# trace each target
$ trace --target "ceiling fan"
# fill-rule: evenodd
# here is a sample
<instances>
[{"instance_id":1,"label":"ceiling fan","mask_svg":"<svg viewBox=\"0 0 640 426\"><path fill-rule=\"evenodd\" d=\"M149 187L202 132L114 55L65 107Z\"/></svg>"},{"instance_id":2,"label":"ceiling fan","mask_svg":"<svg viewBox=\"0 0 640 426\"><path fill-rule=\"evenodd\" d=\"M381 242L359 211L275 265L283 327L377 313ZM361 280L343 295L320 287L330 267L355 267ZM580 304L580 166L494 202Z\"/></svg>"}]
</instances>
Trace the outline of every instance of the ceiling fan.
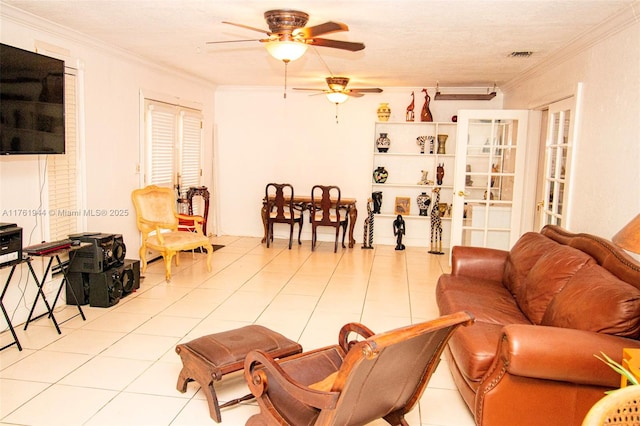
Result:
<instances>
[{"instance_id":1,"label":"ceiling fan","mask_svg":"<svg viewBox=\"0 0 640 426\"><path fill-rule=\"evenodd\" d=\"M242 24L225 21L223 23L266 34L268 38L208 42L208 44L253 41L264 43L267 50L272 56L286 63L297 59L303 55L309 45L333 48L351 51L358 51L365 48L363 43L327 39L318 37L325 34L343 31L348 31L348 26L342 23L329 21L315 26L305 27L309 18L308 14L300 11L285 9L278 9L265 12L264 17L269 27L269 31Z\"/></svg>"},{"instance_id":2,"label":"ceiling fan","mask_svg":"<svg viewBox=\"0 0 640 426\"><path fill-rule=\"evenodd\" d=\"M350 79L346 77L332 77L334 76L325 78L329 89L298 88L294 88L294 90L307 90L320 92L316 94L325 94L330 101L337 104L346 101L350 97L362 97L366 93L381 93L383 90L379 88L364 88L346 89Z\"/></svg>"}]
</instances>

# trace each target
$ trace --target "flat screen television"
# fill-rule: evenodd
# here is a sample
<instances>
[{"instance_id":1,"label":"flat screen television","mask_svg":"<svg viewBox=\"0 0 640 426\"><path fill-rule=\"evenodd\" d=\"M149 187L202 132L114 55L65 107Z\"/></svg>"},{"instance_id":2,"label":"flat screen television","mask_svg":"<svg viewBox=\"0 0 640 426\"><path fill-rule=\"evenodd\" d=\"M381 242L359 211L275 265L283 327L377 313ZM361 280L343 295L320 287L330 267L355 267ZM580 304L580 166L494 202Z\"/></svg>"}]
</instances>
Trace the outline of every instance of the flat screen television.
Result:
<instances>
[{"instance_id":1,"label":"flat screen television","mask_svg":"<svg viewBox=\"0 0 640 426\"><path fill-rule=\"evenodd\" d=\"M6 45L0 43L0 155L29 154L64 154L65 150L64 87L64 61Z\"/></svg>"}]
</instances>

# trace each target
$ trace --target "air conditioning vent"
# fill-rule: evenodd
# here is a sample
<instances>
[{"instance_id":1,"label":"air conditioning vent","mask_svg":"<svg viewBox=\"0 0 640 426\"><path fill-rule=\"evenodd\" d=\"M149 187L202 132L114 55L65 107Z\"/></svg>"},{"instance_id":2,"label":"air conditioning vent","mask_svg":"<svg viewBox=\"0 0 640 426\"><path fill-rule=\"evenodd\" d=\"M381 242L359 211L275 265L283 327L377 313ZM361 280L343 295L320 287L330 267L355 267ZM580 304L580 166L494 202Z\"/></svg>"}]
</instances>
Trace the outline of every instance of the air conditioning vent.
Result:
<instances>
[{"instance_id":1,"label":"air conditioning vent","mask_svg":"<svg viewBox=\"0 0 640 426\"><path fill-rule=\"evenodd\" d=\"M511 57L518 58L525 58L529 57L534 53L531 51L513 51L515 52L511 52L509 56Z\"/></svg>"}]
</instances>

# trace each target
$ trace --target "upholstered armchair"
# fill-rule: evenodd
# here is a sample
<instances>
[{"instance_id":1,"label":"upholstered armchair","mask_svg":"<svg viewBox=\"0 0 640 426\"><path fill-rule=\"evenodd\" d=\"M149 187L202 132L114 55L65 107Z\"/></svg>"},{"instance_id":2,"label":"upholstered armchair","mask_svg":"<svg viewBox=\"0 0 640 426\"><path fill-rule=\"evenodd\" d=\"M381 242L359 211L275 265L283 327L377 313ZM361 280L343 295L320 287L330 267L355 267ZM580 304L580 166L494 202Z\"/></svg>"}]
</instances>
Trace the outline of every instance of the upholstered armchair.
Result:
<instances>
[{"instance_id":1,"label":"upholstered armchair","mask_svg":"<svg viewBox=\"0 0 640 426\"><path fill-rule=\"evenodd\" d=\"M203 234L201 225L202 217L177 214L175 194L171 188L161 187L152 185L141 189L133 190L132 198L136 212L136 220L138 228L142 235L142 243L139 251L141 263L141 272L145 271L147 266L146 257L147 249L155 250L161 253L164 260L166 280L171 280L171 263L174 256L176 265L179 265L178 252L185 250L191 250L202 247L207 251L207 270L211 272L211 261L213 249L209 239ZM178 231L179 220L193 221L195 228L194 232Z\"/></svg>"}]
</instances>

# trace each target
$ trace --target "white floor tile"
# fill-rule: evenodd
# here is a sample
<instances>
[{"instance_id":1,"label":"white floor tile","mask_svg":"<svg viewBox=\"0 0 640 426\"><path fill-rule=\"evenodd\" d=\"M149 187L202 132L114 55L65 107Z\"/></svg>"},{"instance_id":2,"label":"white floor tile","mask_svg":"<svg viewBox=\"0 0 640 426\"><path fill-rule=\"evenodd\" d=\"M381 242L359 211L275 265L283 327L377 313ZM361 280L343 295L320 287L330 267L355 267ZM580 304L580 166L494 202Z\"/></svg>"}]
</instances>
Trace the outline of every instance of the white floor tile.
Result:
<instances>
[{"instance_id":1,"label":"white floor tile","mask_svg":"<svg viewBox=\"0 0 640 426\"><path fill-rule=\"evenodd\" d=\"M333 254L333 244L322 242L312 254L308 240L288 251L286 239L277 239L269 250L257 237L220 236L212 238L213 243L226 245L214 253L211 272L207 272L203 254L181 253L180 265L172 268L173 276L171 282L165 282L163 262L152 262L143 276L140 289L108 308L83 307L87 320L76 317L62 325L62 335L56 332L50 320L43 318L29 325L28 331L16 328L24 350L19 352L15 346L0 351L0 425L82 425L191 426L215 424L210 417L204 393L196 382L190 382L184 394L175 389L182 362L175 352L175 345L206 335L255 323L269 327L300 343L307 350L338 343L339 329L348 322L360 322L378 332L438 317L433 293L438 276L449 269L447 256L430 256L424 248L410 248L400 253L392 246L376 246L374 250L342 249ZM406 416L409 424L427 426L473 426L473 418L456 389L445 362L441 362L418 406ZM244 396L248 390L242 372L235 372L214 383L220 402ZM222 410L222 425L239 426L260 409L254 400ZM63 321L78 312L76 306L57 306L55 315ZM380 420L368 426L381 426L387 423ZM5 333L0 336L0 343L8 339Z\"/></svg>"}]
</instances>

